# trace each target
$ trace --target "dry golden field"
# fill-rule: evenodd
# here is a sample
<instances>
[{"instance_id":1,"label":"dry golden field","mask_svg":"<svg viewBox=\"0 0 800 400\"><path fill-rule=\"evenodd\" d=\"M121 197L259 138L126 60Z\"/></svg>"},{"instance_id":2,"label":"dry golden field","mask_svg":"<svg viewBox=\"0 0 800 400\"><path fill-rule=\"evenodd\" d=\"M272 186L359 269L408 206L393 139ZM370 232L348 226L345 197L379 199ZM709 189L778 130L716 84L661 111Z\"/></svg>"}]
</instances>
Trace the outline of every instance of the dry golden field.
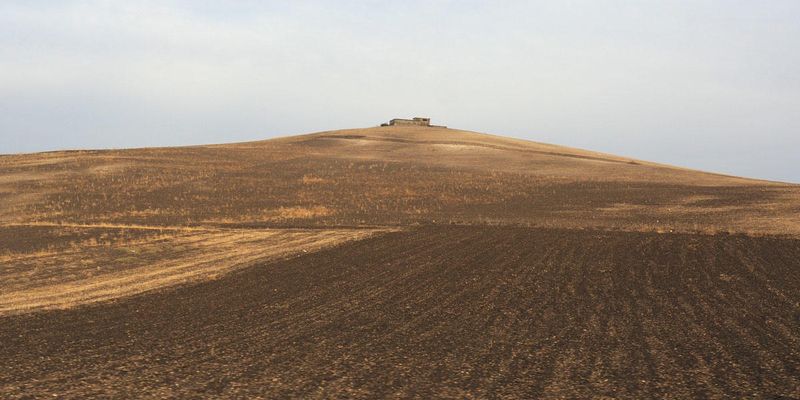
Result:
<instances>
[{"instance_id":1,"label":"dry golden field","mask_svg":"<svg viewBox=\"0 0 800 400\"><path fill-rule=\"evenodd\" d=\"M800 186L707 173L582 150L451 129L418 127L382 127L325 132L256 142L194 147L72 151L0 156L0 398L172 398L177 397L284 398L800 398Z\"/></svg>"}]
</instances>

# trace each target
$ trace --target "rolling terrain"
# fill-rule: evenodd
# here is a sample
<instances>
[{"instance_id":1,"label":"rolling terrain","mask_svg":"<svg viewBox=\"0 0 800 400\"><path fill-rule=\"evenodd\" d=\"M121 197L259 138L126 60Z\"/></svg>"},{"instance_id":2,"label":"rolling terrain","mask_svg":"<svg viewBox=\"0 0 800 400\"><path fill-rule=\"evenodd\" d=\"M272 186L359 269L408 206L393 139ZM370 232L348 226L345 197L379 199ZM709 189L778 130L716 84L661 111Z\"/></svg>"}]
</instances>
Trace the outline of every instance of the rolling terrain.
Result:
<instances>
[{"instance_id":1,"label":"rolling terrain","mask_svg":"<svg viewBox=\"0 0 800 400\"><path fill-rule=\"evenodd\" d=\"M0 156L0 396L4 398L256 397L275 398L588 398L800 398L800 186L707 173L594 152L451 129L422 127L384 127L324 132L256 142L173 148L73 151Z\"/></svg>"}]
</instances>

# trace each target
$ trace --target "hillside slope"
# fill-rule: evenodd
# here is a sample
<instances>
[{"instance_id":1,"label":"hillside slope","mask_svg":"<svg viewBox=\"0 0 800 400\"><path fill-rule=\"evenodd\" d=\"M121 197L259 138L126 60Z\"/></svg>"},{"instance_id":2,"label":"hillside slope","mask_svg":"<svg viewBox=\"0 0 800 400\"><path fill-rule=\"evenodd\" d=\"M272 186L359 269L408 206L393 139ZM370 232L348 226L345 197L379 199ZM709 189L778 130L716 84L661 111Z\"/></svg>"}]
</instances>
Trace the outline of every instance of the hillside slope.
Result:
<instances>
[{"instance_id":1,"label":"hillside slope","mask_svg":"<svg viewBox=\"0 0 800 400\"><path fill-rule=\"evenodd\" d=\"M582 150L451 129L384 127L325 132L256 142L174 148L74 151L0 156L0 372L0 398L173 398L177 397L414 398L746 398L800 398L800 186L712 174Z\"/></svg>"},{"instance_id":2,"label":"hillside slope","mask_svg":"<svg viewBox=\"0 0 800 400\"><path fill-rule=\"evenodd\" d=\"M175 148L58 152L0 157L0 223L94 223L176 225L340 226L434 224L516 224L555 227L600 227L627 230L642 230L800 234L800 186L730 177L682 169L580 150L449 129L412 127L384 127L328 132L251 143Z\"/></svg>"}]
</instances>

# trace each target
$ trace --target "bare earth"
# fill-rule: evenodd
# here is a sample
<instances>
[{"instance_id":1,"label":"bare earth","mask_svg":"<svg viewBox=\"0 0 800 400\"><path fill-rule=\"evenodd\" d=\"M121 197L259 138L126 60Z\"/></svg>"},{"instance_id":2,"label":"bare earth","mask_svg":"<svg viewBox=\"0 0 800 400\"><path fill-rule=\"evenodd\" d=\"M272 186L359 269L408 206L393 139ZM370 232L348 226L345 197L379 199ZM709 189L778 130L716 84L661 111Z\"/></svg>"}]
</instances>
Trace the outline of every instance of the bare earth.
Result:
<instances>
[{"instance_id":1,"label":"bare earth","mask_svg":"<svg viewBox=\"0 0 800 400\"><path fill-rule=\"evenodd\" d=\"M172 398L177 397L294 398L800 398L800 186L711 174L593 152L450 129L385 127L316 133L259 142L176 148L55 152L0 157L0 398Z\"/></svg>"}]
</instances>

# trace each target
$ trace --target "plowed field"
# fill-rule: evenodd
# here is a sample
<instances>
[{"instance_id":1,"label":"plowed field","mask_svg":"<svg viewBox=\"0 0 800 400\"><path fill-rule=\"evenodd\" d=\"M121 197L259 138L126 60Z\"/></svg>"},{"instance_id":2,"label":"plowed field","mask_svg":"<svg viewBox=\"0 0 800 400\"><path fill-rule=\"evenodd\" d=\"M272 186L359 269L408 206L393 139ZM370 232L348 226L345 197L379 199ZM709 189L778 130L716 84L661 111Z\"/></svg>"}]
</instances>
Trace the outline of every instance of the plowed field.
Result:
<instances>
[{"instance_id":1,"label":"plowed field","mask_svg":"<svg viewBox=\"0 0 800 400\"><path fill-rule=\"evenodd\" d=\"M150 295L134 296L117 302L3 318L0 327L0 390L9 397L58 394L68 397L192 397L218 395L229 397L475 397L542 398L607 396L629 398L655 397L678 398L800 396L800 241L739 235L696 235L509 228L441 227L390 233L284 261L263 263L217 280Z\"/></svg>"}]
</instances>

